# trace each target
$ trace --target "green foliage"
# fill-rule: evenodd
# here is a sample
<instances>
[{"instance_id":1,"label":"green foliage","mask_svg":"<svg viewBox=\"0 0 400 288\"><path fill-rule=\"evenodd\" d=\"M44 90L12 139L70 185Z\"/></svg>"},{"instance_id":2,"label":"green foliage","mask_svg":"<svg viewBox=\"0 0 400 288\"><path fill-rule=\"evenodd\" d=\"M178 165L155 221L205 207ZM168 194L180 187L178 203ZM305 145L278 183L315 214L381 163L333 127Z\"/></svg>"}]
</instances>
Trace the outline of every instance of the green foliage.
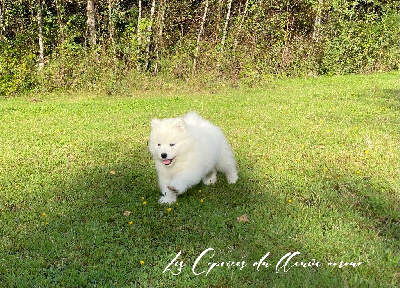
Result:
<instances>
[{"instance_id":1,"label":"green foliage","mask_svg":"<svg viewBox=\"0 0 400 288\"><path fill-rule=\"evenodd\" d=\"M36 60L36 56L27 52L25 54L20 52L18 47L14 47L6 41L0 42L0 49L3 53L0 53L0 95L14 95L15 93L19 93L23 91L28 91L35 87L38 84ZM23 61L20 62L21 57L23 57Z\"/></svg>"},{"instance_id":2,"label":"green foliage","mask_svg":"<svg viewBox=\"0 0 400 288\"><path fill-rule=\"evenodd\" d=\"M367 21L339 22L335 25L335 29L331 39L327 40L322 49L320 73L325 74L358 73L364 73L376 70L381 71L390 70L399 68L398 50L398 37L399 29L398 16L393 13L381 15L380 20L374 19L368 19Z\"/></svg>"},{"instance_id":3,"label":"green foliage","mask_svg":"<svg viewBox=\"0 0 400 288\"><path fill-rule=\"evenodd\" d=\"M233 1L224 47L221 46L222 29L225 25L227 9L225 1L210 1L200 46L199 55L195 55L198 34L204 9L204 2L182 1L157 1L152 24L150 12L151 1L143 1L140 24L138 22L138 6L127 1L96 1L96 29L97 47L89 47L86 23L85 1L74 1L70 2L41 0L43 5L43 29L45 68L43 73L38 73L38 25L36 17L36 2L7 0L0 3L0 62L0 95L14 95L31 91L50 91L54 89L90 89L110 91L118 90L117 80L128 84L130 74L141 73L143 77L165 76L169 80L171 75L178 80L201 79L200 86L205 81L219 79L240 85L258 85L274 77L288 77L308 75L324 75L388 71L399 68L398 45L399 26L396 5L391 1L382 2L365 0L347 1L330 1L304 0L293 3L278 1ZM196 71L192 71L194 56L197 60ZM165 6L164 17L160 17Z\"/></svg>"}]
</instances>

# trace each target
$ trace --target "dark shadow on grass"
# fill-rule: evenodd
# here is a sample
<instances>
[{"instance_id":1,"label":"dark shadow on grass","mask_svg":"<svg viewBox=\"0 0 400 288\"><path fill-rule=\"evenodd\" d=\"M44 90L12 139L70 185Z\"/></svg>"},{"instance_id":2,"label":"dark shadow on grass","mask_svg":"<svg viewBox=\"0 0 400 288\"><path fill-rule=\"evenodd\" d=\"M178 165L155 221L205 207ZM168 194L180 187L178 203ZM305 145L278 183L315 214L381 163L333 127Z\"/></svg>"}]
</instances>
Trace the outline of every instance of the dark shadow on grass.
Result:
<instances>
[{"instance_id":1,"label":"dark shadow on grass","mask_svg":"<svg viewBox=\"0 0 400 288\"><path fill-rule=\"evenodd\" d=\"M398 202L395 197L396 192L391 186L389 183L376 183L369 177L364 177L360 176L339 181L333 185L333 189L340 195L348 200L348 206L351 207L360 213L366 219L368 219L371 224L367 225L365 224L361 225L361 229L373 229L382 237L396 241L400 241L400 217L398 213L400 207Z\"/></svg>"},{"instance_id":2,"label":"dark shadow on grass","mask_svg":"<svg viewBox=\"0 0 400 288\"><path fill-rule=\"evenodd\" d=\"M382 95L382 97L386 100L385 107L389 107L395 111L398 111L399 107L399 103L400 91L399 89L384 89Z\"/></svg>"},{"instance_id":3,"label":"dark shadow on grass","mask_svg":"<svg viewBox=\"0 0 400 288\"><path fill-rule=\"evenodd\" d=\"M398 89L383 89L384 98L385 98L389 100L393 100L397 102L398 102L400 94L400 90Z\"/></svg>"},{"instance_id":4,"label":"dark shadow on grass","mask_svg":"<svg viewBox=\"0 0 400 288\"><path fill-rule=\"evenodd\" d=\"M215 248L215 257L204 260L198 266L199 272L208 269L208 261L246 260L253 241L250 223L238 222L236 217L251 213L252 201L251 185L248 181L246 173L241 173L238 184L232 185L227 184L225 176L218 173L219 179L217 185L207 186L200 184L193 187L184 194L178 197L178 204L166 205L157 204L160 196L155 168L146 146L130 148L126 158L116 160L114 164L108 164L106 158L103 165L97 166L92 165L75 172L71 178L66 180L63 186L52 191L47 207L43 207L46 217L41 226L28 236L30 244L24 250L27 261L21 264L17 270L26 271L29 275L19 280L27 285L50 286L66 285L70 287L85 287L95 285L106 286L119 285L151 287L162 286L163 283L172 285L176 281L190 281L192 287L200 287L206 278L195 275L190 268L201 252L208 248ZM180 259L187 265L179 278L169 273L163 273L164 268L181 251ZM231 270L227 269L216 273L212 278L222 285L228 285L231 280ZM247 275L238 273L234 278L240 283Z\"/></svg>"},{"instance_id":5,"label":"dark shadow on grass","mask_svg":"<svg viewBox=\"0 0 400 288\"><path fill-rule=\"evenodd\" d=\"M286 253L298 251L302 254L295 260L306 261L323 255L322 248L330 238L315 239L310 242L299 234L311 231L317 227L300 228L299 216L308 213L315 216L318 209L326 204L322 197L300 192L298 200L307 206L303 211L295 201L288 203L289 197L295 193L297 188L294 183L284 181L274 175L259 175L257 166L242 159L239 163L239 181L233 185L227 184L224 175L218 174L219 179L216 185L208 186L198 184L178 198L178 204L158 205L159 191L153 162L145 146L130 148L126 157L110 164L83 168L68 179L64 187L53 191L52 198L48 200L46 220L27 236L27 246L19 249L24 258L15 269L26 274L18 279L20 286L57 286L80 287L96 286L167 287L185 285L189 287L264 287L266 282L273 286L312 287L325 287L343 284L343 278L350 279L359 272L345 272L314 267L307 269L299 268L286 272L280 268L276 274L276 264ZM377 188L372 184L365 188L368 193L350 198L347 205L356 209L367 219L377 219L384 216L385 207L392 207L387 200L371 198ZM364 184L349 178L349 183L331 181L318 192L322 194L328 189L337 191L337 199L357 194ZM179 254L177 263L183 262L181 273L175 264L164 272L168 264ZM241 270L239 266L227 267L220 263L243 262L247 265ZM194 269L194 264L198 256L208 248L215 249L206 254ZM237 218L245 214L249 222L238 222ZM259 260L269 252L270 256L263 260L271 266L267 267ZM200 272L207 271L213 263L217 263L207 276ZM283 198L281 193L277 193L278 189L291 192ZM17 285L15 278L6 283ZM396 237L388 232L384 237ZM328 225L325 233L334 228ZM325 227L317 223L319 229ZM365 274L358 279L365 279Z\"/></svg>"}]
</instances>

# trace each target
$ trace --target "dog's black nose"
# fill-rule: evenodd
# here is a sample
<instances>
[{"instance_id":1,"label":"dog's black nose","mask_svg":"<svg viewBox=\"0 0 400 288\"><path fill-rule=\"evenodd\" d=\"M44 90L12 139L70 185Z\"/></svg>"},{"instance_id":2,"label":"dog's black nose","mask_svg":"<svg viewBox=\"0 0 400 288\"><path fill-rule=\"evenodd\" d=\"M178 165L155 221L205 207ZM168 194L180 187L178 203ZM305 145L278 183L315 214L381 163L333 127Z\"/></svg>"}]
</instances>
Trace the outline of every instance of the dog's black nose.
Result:
<instances>
[{"instance_id":1,"label":"dog's black nose","mask_svg":"<svg viewBox=\"0 0 400 288\"><path fill-rule=\"evenodd\" d=\"M163 159L167 158L167 153L162 153L161 156Z\"/></svg>"}]
</instances>

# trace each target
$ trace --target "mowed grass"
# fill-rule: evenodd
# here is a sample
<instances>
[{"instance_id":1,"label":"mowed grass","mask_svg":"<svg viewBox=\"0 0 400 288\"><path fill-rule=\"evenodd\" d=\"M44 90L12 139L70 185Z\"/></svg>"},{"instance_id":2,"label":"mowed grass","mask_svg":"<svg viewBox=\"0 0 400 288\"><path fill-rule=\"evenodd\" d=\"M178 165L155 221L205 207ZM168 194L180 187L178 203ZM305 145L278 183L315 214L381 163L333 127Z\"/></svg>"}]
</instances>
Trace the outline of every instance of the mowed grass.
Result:
<instances>
[{"instance_id":1,"label":"mowed grass","mask_svg":"<svg viewBox=\"0 0 400 288\"><path fill-rule=\"evenodd\" d=\"M42 95L0 100L0 287L398 287L400 275L398 269L400 245L399 235L398 78L397 72L383 74L277 80L262 88L246 89L227 89L189 93L150 93L128 97L110 97L92 94L62 95ZM151 118L177 117L193 109L223 129L233 149L239 166L239 181L233 185L227 185L224 175L219 174L218 184L211 186L197 185L178 198L178 203L169 206L157 204L159 196L156 171L147 147ZM236 219L246 214L248 222ZM176 264L168 266L176 256Z\"/></svg>"}]
</instances>

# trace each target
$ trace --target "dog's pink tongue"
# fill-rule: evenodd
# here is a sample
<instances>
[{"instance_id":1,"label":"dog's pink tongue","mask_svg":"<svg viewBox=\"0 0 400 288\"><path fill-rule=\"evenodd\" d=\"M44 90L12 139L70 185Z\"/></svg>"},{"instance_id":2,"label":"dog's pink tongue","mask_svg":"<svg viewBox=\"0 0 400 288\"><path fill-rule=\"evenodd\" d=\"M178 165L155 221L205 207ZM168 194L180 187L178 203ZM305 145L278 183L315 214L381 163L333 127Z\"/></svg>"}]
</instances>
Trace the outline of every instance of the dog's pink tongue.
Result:
<instances>
[{"instance_id":1,"label":"dog's pink tongue","mask_svg":"<svg viewBox=\"0 0 400 288\"><path fill-rule=\"evenodd\" d=\"M166 159L168 160L163 160L164 165L169 165L171 162L171 160Z\"/></svg>"}]
</instances>

